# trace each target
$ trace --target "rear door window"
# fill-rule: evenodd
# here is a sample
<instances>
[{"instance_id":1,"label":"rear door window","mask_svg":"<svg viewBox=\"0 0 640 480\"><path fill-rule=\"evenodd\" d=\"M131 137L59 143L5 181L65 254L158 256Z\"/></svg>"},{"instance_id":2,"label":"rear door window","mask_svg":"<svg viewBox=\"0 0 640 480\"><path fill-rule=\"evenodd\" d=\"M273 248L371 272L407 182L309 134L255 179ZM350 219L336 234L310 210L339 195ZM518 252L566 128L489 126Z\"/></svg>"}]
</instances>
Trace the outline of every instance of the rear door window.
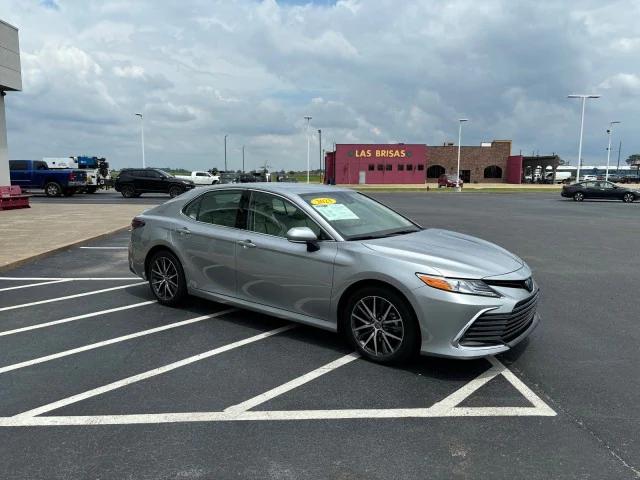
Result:
<instances>
[{"instance_id":1,"label":"rear door window","mask_svg":"<svg viewBox=\"0 0 640 480\"><path fill-rule=\"evenodd\" d=\"M10 168L10 170L27 170L28 168L28 163L27 161L17 160L13 160L9 162Z\"/></svg>"},{"instance_id":2,"label":"rear door window","mask_svg":"<svg viewBox=\"0 0 640 480\"><path fill-rule=\"evenodd\" d=\"M230 190L228 191L221 191L209 192L203 195L196 201L189 204L183 211L186 215L200 222L229 227L237 228L242 192L241 190Z\"/></svg>"}]
</instances>

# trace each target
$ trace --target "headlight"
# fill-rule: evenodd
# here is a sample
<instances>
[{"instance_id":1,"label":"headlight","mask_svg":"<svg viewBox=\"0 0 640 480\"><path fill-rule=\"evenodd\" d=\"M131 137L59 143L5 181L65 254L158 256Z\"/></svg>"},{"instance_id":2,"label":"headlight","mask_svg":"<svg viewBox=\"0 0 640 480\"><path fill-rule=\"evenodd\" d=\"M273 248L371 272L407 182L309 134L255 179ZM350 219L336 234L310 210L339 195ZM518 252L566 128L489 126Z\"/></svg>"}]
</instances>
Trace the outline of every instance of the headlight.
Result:
<instances>
[{"instance_id":1,"label":"headlight","mask_svg":"<svg viewBox=\"0 0 640 480\"><path fill-rule=\"evenodd\" d=\"M430 287L442 290L456 293L494 297L501 297L501 295L481 280L462 279L458 279L426 275L427 274L416 273L417 277Z\"/></svg>"}]
</instances>

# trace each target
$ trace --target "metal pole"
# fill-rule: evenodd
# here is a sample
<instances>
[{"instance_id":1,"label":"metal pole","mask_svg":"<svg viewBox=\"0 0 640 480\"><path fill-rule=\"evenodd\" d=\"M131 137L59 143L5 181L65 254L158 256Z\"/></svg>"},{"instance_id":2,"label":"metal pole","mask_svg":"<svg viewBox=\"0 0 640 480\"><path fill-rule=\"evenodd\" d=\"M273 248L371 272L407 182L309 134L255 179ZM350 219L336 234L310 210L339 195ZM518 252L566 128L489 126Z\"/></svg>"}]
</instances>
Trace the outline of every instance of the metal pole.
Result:
<instances>
[{"instance_id":1,"label":"metal pole","mask_svg":"<svg viewBox=\"0 0 640 480\"><path fill-rule=\"evenodd\" d=\"M224 157L225 173L227 170L227 134L225 134L224 137Z\"/></svg>"},{"instance_id":2,"label":"metal pole","mask_svg":"<svg viewBox=\"0 0 640 480\"><path fill-rule=\"evenodd\" d=\"M307 126L306 130L307 138L307 182L305 183L309 184L310 182L310 139L309 132L311 116L307 116L303 117L307 120Z\"/></svg>"},{"instance_id":3,"label":"metal pole","mask_svg":"<svg viewBox=\"0 0 640 480\"><path fill-rule=\"evenodd\" d=\"M245 147L243 144L242 149L242 173L245 173Z\"/></svg>"},{"instance_id":4,"label":"metal pole","mask_svg":"<svg viewBox=\"0 0 640 480\"><path fill-rule=\"evenodd\" d=\"M619 175L620 171L619 170L620 166L620 162L621 146L621 141L620 139L618 152L617 167L617 172Z\"/></svg>"},{"instance_id":5,"label":"metal pole","mask_svg":"<svg viewBox=\"0 0 640 480\"><path fill-rule=\"evenodd\" d=\"M461 149L461 141L462 123L467 121L467 119L459 119L459 132L458 143L457 166L457 172L456 187L456 191L461 191L460 182L460 171Z\"/></svg>"},{"instance_id":6,"label":"metal pole","mask_svg":"<svg viewBox=\"0 0 640 480\"><path fill-rule=\"evenodd\" d=\"M582 156L581 158L582 150L583 134L584 120L586 100L586 96L582 96L582 103L581 124L579 142L579 148L577 165L576 182L578 182L580 178L580 172L582 161Z\"/></svg>"},{"instance_id":7,"label":"metal pole","mask_svg":"<svg viewBox=\"0 0 640 480\"><path fill-rule=\"evenodd\" d=\"M134 114L140 117L141 121L141 140L142 160L142 164L143 168L146 168L145 156L144 135L144 119L143 114L139 113Z\"/></svg>"},{"instance_id":8,"label":"metal pole","mask_svg":"<svg viewBox=\"0 0 640 480\"><path fill-rule=\"evenodd\" d=\"M610 158L611 140L611 134L612 124L608 130L607 129L608 137L607 158L606 172L605 175L605 181L608 181L609 173Z\"/></svg>"},{"instance_id":9,"label":"metal pole","mask_svg":"<svg viewBox=\"0 0 640 480\"><path fill-rule=\"evenodd\" d=\"M322 133L321 129L318 129L319 139L319 169L321 177L321 183L323 183L322 168Z\"/></svg>"}]
</instances>

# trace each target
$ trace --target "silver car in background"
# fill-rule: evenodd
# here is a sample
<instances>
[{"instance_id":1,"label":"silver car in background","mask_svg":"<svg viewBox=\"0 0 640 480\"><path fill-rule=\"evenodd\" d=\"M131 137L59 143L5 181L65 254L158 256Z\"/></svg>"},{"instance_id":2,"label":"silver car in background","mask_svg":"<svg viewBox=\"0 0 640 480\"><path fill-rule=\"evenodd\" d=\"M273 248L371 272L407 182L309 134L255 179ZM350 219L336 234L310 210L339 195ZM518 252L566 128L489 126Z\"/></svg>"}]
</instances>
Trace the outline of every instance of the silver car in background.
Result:
<instances>
[{"instance_id":1,"label":"silver car in background","mask_svg":"<svg viewBox=\"0 0 640 480\"><path fill-rule=\"evenodd\" d=\"M175 307L189 294L342 333L364 357L380 362L394 362L408 359L415 353L461 358L476 358L504 352L525 338L538 325L538 288L527 265L521 259L495 244L467 235L439 229L424 228L373 199L352 190L319 185L259 183L247 185L221 185L191 191L133 218L129 258L130 270L148 281L159 303Z\"/></svg>"}]
</instances>

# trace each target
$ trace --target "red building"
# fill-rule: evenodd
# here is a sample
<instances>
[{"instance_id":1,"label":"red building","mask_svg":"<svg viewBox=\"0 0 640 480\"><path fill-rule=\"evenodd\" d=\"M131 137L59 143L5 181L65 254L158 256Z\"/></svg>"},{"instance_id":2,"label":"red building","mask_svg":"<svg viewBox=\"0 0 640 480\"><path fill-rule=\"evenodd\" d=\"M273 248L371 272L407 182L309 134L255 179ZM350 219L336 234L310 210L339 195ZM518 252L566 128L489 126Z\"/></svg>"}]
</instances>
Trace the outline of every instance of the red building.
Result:
<instances>
[{"instance_id":1,"label":"red building","mask_svg":"<svg viewBox=\"0 0 640 480\"><path fill-rule=\"evenodd\" d=\"M343 184L419 184L425 182L425 167L427 159L427 147L423 144L337 144L335 152L329 152L325 155L326 177L328 183Z\"/></svg>"}]
</instances>

